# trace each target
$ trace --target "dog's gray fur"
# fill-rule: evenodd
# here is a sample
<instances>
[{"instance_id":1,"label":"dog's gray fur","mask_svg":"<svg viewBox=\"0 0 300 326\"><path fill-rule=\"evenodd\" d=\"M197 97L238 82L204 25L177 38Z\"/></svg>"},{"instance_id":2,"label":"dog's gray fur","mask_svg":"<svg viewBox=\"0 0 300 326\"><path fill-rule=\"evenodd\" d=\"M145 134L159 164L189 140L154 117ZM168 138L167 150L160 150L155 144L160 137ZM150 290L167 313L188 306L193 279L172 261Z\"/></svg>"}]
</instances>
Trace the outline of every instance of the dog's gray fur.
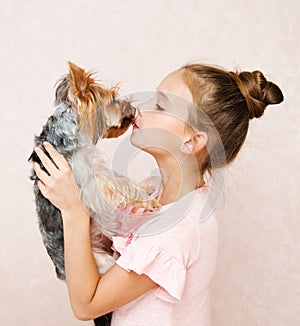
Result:
<instances>
[{"instance_id":1,"label":"dog's gray fur","mask_svg":"<svg viewBox=\"0 0 300 326\"><path fill-rule=\"evenodd\" d=\"M117 223L112 217L117 203L125 205L128 200L141 202L149 200L147 192L136 184L125 177L114 174L104 156L98 152L90 136L80 130L77 113L73 109L72 96L70 96L70 75L63 78L57 86L55 103L57 107L54 113L47 121L40 135L35 137L35 146L43 147L44 140L51 143L68 161L72 167L75 179L80 188L80 195L84 205L91 210L92 221L91 234L92 241L98 242L95 248L95 258L101 275L115 262L111 256L110 247L106 240L101 247L101 237L105 240L101 234L112 235L116 231ZM40 230L45 247L55 266L57 277L65 280L64 257L63 226L60 211L47 200L41 193L37 185L37 177L33 169L31 178L34 182L35 201ZM105 108L97 106L97 114L99 133L100 138L109 127L119 128L121 123L117 122L116 126L106 125L103 115ZM29 159L38 162L43 167L37 155L34 151ZM132 108L128 109L128 102L124 101L124 117ZM107 186L113 196L107 199Z\"/></svg>"}]
</instances>

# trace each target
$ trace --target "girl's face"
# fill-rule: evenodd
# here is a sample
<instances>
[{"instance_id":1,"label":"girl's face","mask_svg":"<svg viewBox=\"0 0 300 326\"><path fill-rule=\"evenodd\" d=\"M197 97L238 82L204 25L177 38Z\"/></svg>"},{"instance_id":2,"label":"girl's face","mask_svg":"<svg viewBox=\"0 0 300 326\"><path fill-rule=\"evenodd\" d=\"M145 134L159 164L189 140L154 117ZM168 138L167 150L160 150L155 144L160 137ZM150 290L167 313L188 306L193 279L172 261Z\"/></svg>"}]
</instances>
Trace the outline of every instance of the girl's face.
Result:
<instances>
[{"instance_id":1,"label":"girl's face","mask_svg":"<svg viewBox=\"0 0 300 326\"><path fill-rule=\"evenodd\" d=\"M193 101L192 94L181 77L181 71L175 71L165 77L158 87L152 99L138 106L138 115L135 120L131 137L131 143L135 146L149 153L155 157L159 155L164 155L168 153L176 153L178 150L189 138L186 132L188 113Z\"/></svg>"}]
</instances>

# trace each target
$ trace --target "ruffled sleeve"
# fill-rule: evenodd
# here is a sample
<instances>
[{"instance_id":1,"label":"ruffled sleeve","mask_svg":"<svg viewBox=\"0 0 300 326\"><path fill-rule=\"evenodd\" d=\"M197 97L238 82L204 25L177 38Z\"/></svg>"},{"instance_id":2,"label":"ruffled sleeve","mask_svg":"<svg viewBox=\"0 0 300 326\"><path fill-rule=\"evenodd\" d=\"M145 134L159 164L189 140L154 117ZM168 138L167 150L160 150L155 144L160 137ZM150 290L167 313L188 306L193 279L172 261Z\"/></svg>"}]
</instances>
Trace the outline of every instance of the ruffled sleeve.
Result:
<instances>
[{"instance_id":1,"label":"ruffled sleeve","mask_svg":"<svg viewBox=\"0 0 300 326\"><path fill-rule=\"evenodd\" d=\"M113 237L113 248L120 255L116 262L121 267L127 271L133 271L139 275L144 274L153 280L159 286L155 291L155 295L164 301L173 302L177 302L181 299L185 284L186 278L186 268L183 263L178 258L173 256L164 249L150 243L150 239L141 238L125 238L117 236L118 237Z\"/></svg>"}]
</instances>

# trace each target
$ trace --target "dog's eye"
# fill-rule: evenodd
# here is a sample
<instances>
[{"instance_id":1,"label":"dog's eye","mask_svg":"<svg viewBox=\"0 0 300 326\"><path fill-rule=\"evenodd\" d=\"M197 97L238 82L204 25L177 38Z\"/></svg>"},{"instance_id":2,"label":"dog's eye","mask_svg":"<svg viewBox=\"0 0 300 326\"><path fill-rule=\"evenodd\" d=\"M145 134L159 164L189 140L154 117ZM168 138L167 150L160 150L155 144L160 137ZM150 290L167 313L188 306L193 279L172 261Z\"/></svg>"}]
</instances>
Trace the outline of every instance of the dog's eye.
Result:
<instances>
[{"instance_id":1,"label":"dog's eye","mask_svg":"<svg viewBox=\"0 0 300 326\"><path fill-rule=\"evenodd\" d=\"M156 109L159 111L164 111L164 107L163 109L159 104L156 104Z\"/></svg>"}]
</instances>

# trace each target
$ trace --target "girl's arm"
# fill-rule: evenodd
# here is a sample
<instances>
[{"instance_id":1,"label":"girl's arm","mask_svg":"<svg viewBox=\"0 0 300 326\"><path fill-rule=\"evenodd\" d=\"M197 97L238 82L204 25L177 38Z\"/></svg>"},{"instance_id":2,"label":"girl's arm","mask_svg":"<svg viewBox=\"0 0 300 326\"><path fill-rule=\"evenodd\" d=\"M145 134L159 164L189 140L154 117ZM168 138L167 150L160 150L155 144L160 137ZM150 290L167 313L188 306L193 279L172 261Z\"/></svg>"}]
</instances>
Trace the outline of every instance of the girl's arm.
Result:
<instances>
[{"instance_id":1,"label":"girl's arm","mask_svg":"<svg viewBox=\"0 0 300 326\"><path fill-rule=\"evenodd\" d=\"M42 171L37 163L33 165L39 179L38 185L43 195L47 198L61 211L63 220L64 232L65 260L66 279L71 306L76 317L82 320L87 320L95 318L111 311L134 300L152 288L157 284L144 274L139 275L132 271L128 272L115 264L104 276L100 277L92 253L90 237L90 217L88 213L81 204L77 192L76 186L71 169L69 165L62 155L57 152L50 144L45 144L45 147L55 164L40 150L36 149L38 155L50 175Z\"/></svg>"},{"instance_id":2,"label":"girl's arm","mask_svg":"<svg viewBox=\"0 0 300 326\"><path fill-rule=\"evenodd\" d=\"M156 285L150 278L145 275L139 275L134 272L127 272L116 264L102 277L99 275L92 253L89 228L90 226L88 214L80 207L76 208L74 206L74 210L66 213L62 212L64 229L65 253L65 260L66 278L71 306L76 317L82 320L89 320L112 311L119 307L132 301L146 292Z\"/></svg>"}]
</instances>

